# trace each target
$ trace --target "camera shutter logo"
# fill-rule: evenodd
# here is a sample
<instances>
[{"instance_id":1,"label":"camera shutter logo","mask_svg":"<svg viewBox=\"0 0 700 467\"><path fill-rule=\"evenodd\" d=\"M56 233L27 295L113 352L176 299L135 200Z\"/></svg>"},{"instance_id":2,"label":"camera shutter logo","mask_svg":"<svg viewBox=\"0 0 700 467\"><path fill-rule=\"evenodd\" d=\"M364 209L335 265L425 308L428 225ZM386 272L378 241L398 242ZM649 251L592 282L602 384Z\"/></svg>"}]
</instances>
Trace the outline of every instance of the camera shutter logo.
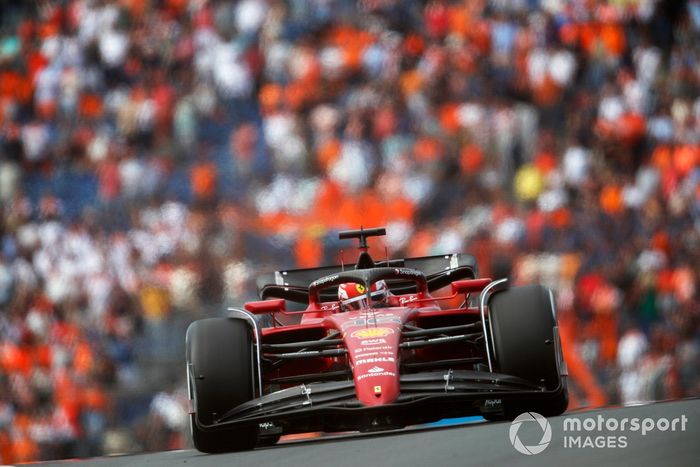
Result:
<instances>
[{"instance_id":1,"label":"camera shutter logo","mask_svg":"<svg viewBox=\"0 0 700 467\"><path fill-rule=\"evenodd\" d=\"M511 443L516 450L521 453L527 455L533 455L538 454L545 450L551 442L552 434L551 426L545 417L535 412L525 412L514 419L509 430L509 436ZM518 432L522 424L527 422L534 422L538 424L543 432L542 437L538 444L526 447L518 437Z\"/></svg>"}]
</instances>

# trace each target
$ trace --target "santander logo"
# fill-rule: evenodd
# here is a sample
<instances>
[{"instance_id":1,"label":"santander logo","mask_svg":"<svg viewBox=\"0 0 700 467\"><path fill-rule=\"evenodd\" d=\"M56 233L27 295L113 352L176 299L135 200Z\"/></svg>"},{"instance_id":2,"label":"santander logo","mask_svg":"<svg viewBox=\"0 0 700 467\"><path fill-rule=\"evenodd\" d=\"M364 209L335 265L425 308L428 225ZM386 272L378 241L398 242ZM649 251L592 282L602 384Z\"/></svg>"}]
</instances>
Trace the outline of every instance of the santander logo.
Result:
<instances>
[{"instance_id":1,"label":"santander logo","mask_svg":"<svg viewBox=\"0 0 700 467\"><path fill-rule=\"evenodd\" d=\"M380 367L376 366L368 370L369 373L379 373L384 371L384 369Z\"/></svg>"}]
</instances>

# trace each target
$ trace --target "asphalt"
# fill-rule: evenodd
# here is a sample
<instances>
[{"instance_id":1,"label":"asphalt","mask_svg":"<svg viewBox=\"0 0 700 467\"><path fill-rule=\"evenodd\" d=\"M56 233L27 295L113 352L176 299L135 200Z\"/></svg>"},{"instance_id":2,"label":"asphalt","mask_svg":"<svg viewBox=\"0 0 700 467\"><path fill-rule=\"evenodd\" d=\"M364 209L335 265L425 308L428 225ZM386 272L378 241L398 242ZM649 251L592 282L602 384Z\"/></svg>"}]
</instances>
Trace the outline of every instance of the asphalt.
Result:
<instances>
[{"instance_id":1,"label":"asphalt","mask_svg":"<svg viewBox=\"0 0 700 467\"><path fill-rule=\"evenodd\" d=\"M248 452L214 455L205 455L193 450L174 451L42 464L47 465L79 465L84 467L169 466L203 467L210 466L298 466L311 467L462 466L538 466L547 465L571 467L580 466L656 466L700 466L700 398L649 405L569 413L549 419L552 435L550 444L540 454L524 455L514 449L509 437L510 423L469 422L456 425L446 425L370 434L359 434L284 443ZM524 422L516 434L524 446L538 445L543 435L543 429L535 423ZM564 432L564 421L568 418L581 420L581 431L571 431L573 421L566 422L570 431ZM626 417L625 431L607 431L606 427L620 426ZM654 422L654 430L642 435L641 427ZM631 431L635 418L639 418L639 431ZM684 431L682 425L683 415L686 421Z\"/></svg>"}]
</instances>

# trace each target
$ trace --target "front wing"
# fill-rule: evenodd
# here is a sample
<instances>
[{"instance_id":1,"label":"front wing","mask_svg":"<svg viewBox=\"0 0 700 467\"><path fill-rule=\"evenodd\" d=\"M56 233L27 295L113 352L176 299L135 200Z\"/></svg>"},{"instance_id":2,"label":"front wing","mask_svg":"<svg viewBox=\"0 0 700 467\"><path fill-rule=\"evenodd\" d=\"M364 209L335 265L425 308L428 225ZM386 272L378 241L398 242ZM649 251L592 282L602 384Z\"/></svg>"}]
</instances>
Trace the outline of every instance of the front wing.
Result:
<instances>
[{"instance_id":1,"label":"front wing","mask_svg":"<svg viewBox=\"0 0 700 467\"><path fill-rule=\"evenodd\" d=\"M415 373L401 376L401 393L397 401L388 405L369 407L362 405L356 397L353 380L344 381L303 384L262 396L233 408L207 426L194 417L199 428L203 430L214 430L243 425L274 425L285 433L309 431L341 431L370 429L374 426L381 428L431 422L444 418L473 415L488 411L499 411L501 399L536 398L552 397L563 390L561 384L557 389L550 390L518 377L503 374L470 370Z\"/></svg>"}]
</instances>

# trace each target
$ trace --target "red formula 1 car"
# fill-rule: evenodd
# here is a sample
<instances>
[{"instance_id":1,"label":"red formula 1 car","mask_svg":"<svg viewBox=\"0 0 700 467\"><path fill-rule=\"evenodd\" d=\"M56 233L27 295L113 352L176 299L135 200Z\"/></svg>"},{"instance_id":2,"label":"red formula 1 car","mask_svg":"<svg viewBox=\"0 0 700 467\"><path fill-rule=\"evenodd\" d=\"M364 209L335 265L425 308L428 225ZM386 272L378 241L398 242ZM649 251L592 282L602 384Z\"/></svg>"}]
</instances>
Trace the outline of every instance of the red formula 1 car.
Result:
<instances>
[{"instance_id":1,"label":"red formula 1 car","mask_svg":"<svg viewBox=\"0 0 700 467\"><path fill-rule=\"evenodd\" d=\"M193 442L198 450L210 453L250 449L277 441L282 434L316 431L372 431L435 421L441 418L483 414L488 420L512 418L525 411L535 411L546 416L558 415L567 408L568 396L552 292L541 286L509 287L506 279L478 278L475 258L467 253L379 261L375 262L368 253L366 238L386 233L380 228L340 232L340 238L358 238L361 252L354 267L335 266L274 272L257 279L261 301L246 303L244 309L229 309L229 317L204 319L192 323L187 332L187 370ZM452 295L434 297L431 292L450 287ZM295 303L302 304L300 311L287 311ZM291 315L298 315L295 324L289 324ZM460 306L439 306L462 301Z\"/></svg>"}]
</instances>

